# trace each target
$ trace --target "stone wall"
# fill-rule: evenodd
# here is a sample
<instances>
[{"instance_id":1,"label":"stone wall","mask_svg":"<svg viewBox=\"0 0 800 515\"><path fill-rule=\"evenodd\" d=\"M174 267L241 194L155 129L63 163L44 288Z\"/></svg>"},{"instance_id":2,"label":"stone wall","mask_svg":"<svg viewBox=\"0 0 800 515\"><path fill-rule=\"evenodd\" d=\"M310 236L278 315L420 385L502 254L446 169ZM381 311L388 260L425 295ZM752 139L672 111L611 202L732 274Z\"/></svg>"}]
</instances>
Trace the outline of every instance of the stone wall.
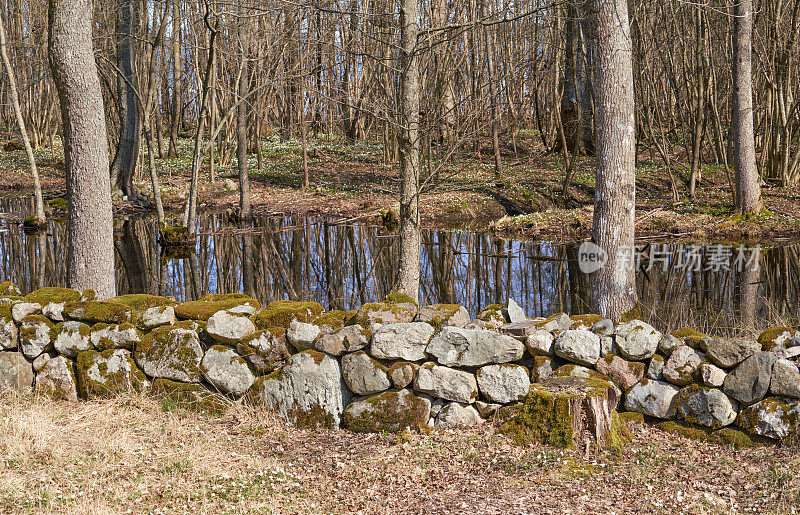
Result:
<instances>
[{"instance_id":1,"label":"stone wall","mask_svg":"<svg viewBox=\"0 0 800 515\"><path fill-rule=\"evenodd\" d=\"M800 332L791 328L770 328L757 340L718 338L684 328L664 335L640 319L617 324L597 316L556 314L546 319L529 319L517 304L487 306L474 320L462 305L437 305L418 308L412 300L396 295L350 312L324 312L319 303L276 301L265 307L245 295L207 295L201 300L180 304L169 298L147 295L126 295L104 302L94 301L94 293L48 287L21 298L13 284L0 284L0 389L34 390L39 394L70 400L106 397L132 390L148 390L189 408L214 412L238 400L267 407L297 426L341 428L364 432L468 426L506 413L528 393L532 385L554 376L588 377L608 381L619 395L621 409L660 419L680 420L713 431L734 424L752 434L782 440L800 435Z\"/></svg>"}]
</instances>

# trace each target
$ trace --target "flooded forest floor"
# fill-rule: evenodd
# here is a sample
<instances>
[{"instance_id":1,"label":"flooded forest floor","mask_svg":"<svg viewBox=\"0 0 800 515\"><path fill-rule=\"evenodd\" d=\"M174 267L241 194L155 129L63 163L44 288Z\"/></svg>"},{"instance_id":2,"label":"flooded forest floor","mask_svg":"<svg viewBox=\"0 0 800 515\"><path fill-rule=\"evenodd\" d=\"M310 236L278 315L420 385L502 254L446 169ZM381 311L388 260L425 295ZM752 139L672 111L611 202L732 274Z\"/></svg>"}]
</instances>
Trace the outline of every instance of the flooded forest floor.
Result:
<instances>
[{"instance_id":1,"label":"flooded forest floor","mask_svg":"<svg viewBox=\"0 0 800 515\"><path fill-rule=\"evenodd\" d=\"M588 238L591 232L594 195L594 157L578 157L566 200L562 192L564 165L563 155L543 153L536 138L519 136L515 148L503 148L503 170L499 180L495 175L490 144L486 143L479 153L467 150L453 155L447 163L423 162L424 187L420 200L421 219L425 227L490 230L502 236L569 241ZM249 154L252 199L255 215L321 215L364 221L380 221L383 214L398 209L399 167L385 163L381 144L347 144L338 140L316 139L308 145L310 188L304 191L301 143L295 140L283 142L276 139L263 141L260 166L256 155ZM689 200L684 180L688 178L688 166L679 163L673 170L681 200L673 202L668 171L655 153L640 148L637 169L637 238L653 239L714 240L764 242L779 239L800 239L800 187L788 188L768 183L762 189L766 210L752 220L734 216L730 172L721 166L703 165L695 201ZM201 171L200 209L218 210L237 209L239 197L234 147L224 155L216 154L213 181L207 156ZM179 157L157 159L165 206L177 216L187 194L191 165L191 141L187 138L179 140ZM0 196L30 192L32 186L24 151L4 146L0 156ZM63 155L58 142L55 151L44 147L36 152L46 198L64 194ZM122 201L115 202L119 214L141 211L141 207ZM146 196L150 192L144 165L136 187Z\"/></svg>"}]
</instances>

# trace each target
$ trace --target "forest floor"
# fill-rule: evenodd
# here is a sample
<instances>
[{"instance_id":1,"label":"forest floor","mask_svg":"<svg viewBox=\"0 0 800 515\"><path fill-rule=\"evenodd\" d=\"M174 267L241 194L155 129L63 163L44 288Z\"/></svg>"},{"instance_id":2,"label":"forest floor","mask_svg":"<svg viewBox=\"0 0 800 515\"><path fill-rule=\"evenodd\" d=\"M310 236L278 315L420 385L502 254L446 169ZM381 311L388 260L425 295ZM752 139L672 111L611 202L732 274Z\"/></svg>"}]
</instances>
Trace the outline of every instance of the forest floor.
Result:
<instances>
[{"instance_id":1,"label":"forest floor","mask_svg":"<svg viewBox=\"0 0 800 515\"><path fill-rule=\"evenodd\" d=\"M368 513L725 513L743 512L794 513L800 504L800 453L798 449L773 445L740 449L687 439L645 424L631 423L633 440L621 453L590 456L541 445L515 446L489 423L470 429L434 431L426 435L355 434L347 431L310 431L295 429L275 420L270 414L233 405L222 417L186 412L144 396L72 404L10 395L0 398L0 505L4 513Z\"/></svg>"},{"instance_id":2,"label":"forest floor","mask_svg":"<svg viewBox=\"0 0 800 515\"><path fill-rule=\"evenodd\" d=\"M457 154L434 175L426 166L422 176L427 178L420 200L422 222L425 227L489 229L506 236L580 241L591 234L594 196L594 158L578 158L567 202L562 201L563 156L542 153L533 137L519 137L516 148L503 149L504 170L500 181L496 180L489 146L478 155L474 152ZM309 147L310 188L304 191L301 147L297 141L264 140L260 172L255 154L249 156L255 214L317 215L379 222L381 213L398 208L399 172L397 166L383 163L381 145L360 144L348 145L336 140L315 140ZM637 173L637 238L765 242L780 239L800 239L800 187L787 188L772 184L763 185L763 197L767 211L750 220L734 215L729 173L721 166L704 165L694 202L689 200L683 180L689 174L686 165L677 165L675 172L681 201L673 203L668 170L646 149L640 152ZM157 160L166 207L177 212L185 199L191 166L191 140L182 138L179 143L179 157ZM224 189L224 179L237 180L235 156L230 163L216 168L216 182L211 184L208 160L203 164L200 199L201 207L217 210L234 209L238 206L239 192ZM32 184L23 150L0 152L0 196L30 192ZM60 148L53 153L48 148L36 151L46 196L64 194L63 162ZM136 211L134 207L118 201L118 211ZM150 192L144 177L139 186L143 193Z\"/></svg>"}]
</instances>

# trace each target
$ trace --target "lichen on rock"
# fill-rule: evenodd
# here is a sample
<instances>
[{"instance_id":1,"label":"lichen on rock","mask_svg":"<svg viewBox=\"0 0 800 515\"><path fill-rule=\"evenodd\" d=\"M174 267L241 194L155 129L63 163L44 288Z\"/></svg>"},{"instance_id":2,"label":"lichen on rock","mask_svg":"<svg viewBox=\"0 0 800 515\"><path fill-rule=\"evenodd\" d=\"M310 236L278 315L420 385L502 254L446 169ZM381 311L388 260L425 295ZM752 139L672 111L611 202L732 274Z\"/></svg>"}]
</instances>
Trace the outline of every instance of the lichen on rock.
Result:
<instances>
[{"instance_id":1,"label":"lichen on rock","mask_svg":"<svg viewBox=\"0 0 800 515\"><path fill-rule=\"evenodd\" d=\"M149 386L149 382L142 371L138 368L128 350L111 348L100 352L90 350L82 352L78 355L76 368L77 372L77 380L80 396L85 399L100 398L107 398L133 391L141 391Z\"/></svg>"}]
</instances>

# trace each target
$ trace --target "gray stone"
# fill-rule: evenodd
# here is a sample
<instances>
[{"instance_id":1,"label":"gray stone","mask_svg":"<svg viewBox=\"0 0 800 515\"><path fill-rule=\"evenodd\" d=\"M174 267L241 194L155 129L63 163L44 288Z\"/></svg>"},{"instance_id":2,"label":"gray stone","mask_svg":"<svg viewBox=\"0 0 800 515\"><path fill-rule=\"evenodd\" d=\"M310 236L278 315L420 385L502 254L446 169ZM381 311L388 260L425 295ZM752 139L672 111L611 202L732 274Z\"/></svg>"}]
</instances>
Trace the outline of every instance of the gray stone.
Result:
<instances>
[{"instance_id":1,"label":"gray stone","mask_svg":"<svg viewBox=\"0 0 800 515\"><path fill-rule=\"evenodd\" d=\"M525 339L525 346L529 353L534 356L554 356L554 336L550 332L538 329L529 333Z\"/></svg>"},{"instance_id":2,"label":"gray stone","mask_svg":"<svg viewBox=\"0 0 800 515\"><path fill-rule=\"evenodd\" d=\"M129 351L125 349L108 349L102 352L91 350L83 352L78 356L76 368L80 396L85 399L98 398L105 398L133 391L141 391L151 386L142 371L137 367Z\"/></svg>"},{"instance_id":3,"label":"gray stone","mask_svg":"<svg viewBox=\"0 0 800 515\"><path fill-rule=\"evenodd\" d=\"M321 329L316 325L293 320L289 325L286 334L287 340L289 344L299 351L308 350L314 348L315 341L321 333Z\"/></svg>"},{"instance_id":4,"label":"gray stone","mask_svg":"<svg viewBox=\"0 0 800 515\"><path fill-rule=\"evenodd\" d=\"M417 314L417 308L410 309L401 305L387 302L363 304L359 309L355 317L364 328L374 332L383 325L388 324L405 323L412 322Z\"/></svg>"},{"instance_id":5,"label":"gray stone","mask_svg":"<svg viewBox=\"0 0 800 515\"><path fill-rule=\"evenodd\" d=\"M772 371L776 358L774 354L766 352L759 352L747 358L726 376L723 386L724 393L745 405L751 404L763 398L767 393L770 383Z\"/></svg>"},{"instance_id":6,"label":"gray stone","mask_svg":"<svg viewBox=\"0 0 800 515\"><path fill-rule=\"evenodd\" d=\"M718 388L722 388L727 373L722 369L710 363L702 363L699 368L700 377L703 383L709 387Z\"/></svg>"},{"instance_id":7,"label":"gray stone","mask_svg":"<svg viewBox=\"0 0 800 515\"><path fill-rule=\"evenodd\" d=\"M18 302L12 306L11 311L13 320L20 325L26 317L42 313L42 307L39 303L23 302Z\"/></svg>"},{"instance_id":8,"label":"gray stone","mask_svg":"<svg viewBox=\"0 0 800 515\"><path fill-rule=\"evenodd\" d=\"M560 313L553 315L540 324L541 329L551 332L558 331L564 331L569 330L572 325L573 321L569 316L563 313Z\"/></svg>"},{"instance_id":9,"label":"gray stone","mask_svg":"<svg viewBox=\"0 0 800 515\"><path fill-rule=\"evenodd\" d=\"M436 398L430 398L431 404L431 410L430 415L434 418L438 416L441 411L448 402L442 399ZM422 396L427 398L428 396L424 394L421 394Z\"/></svg>"},{"instance_id":10,"label":"gray stone","mask_svg":"<svg viewBox=\"0 0 800 515\"><path fill-rule=\"evenodd\" d=\"M58 356L57 352L46 352L43 353L33 360L32 364L34 372L38 373L42 370L48 361Z\"/></svg>"},{"instance_id":11,"label":"gray stone","mask_svg":"<svg viewBox=\"0 0 800 515\"><path fill-rule=\"evenodd\" d=\"M439 429L460 428L473 426L483 422L480 415L474 407L468 405L464 405L457 402L452 402L442 409L436 418L435 427Z\"/></svg>"},{"instance_id":12,"label":"gray stone","mask_svg":"<svg viewBox=\"0 0 800 515\"><path fill-rule=\"evenodd\" d=\"M216 340L225 344L234 345L240 341L256 332L256 328L253 322L247 316L223 310L215 313L208 319L206 330L207 333Z\"/></svg>"},{"instance_id":13,"label":"gray stone","mask_svg":"<svg viewBox=\"0 0 800 515\"><path fill-rule=\"evenodd\" d=\"M55 322L63 322L65 319L63 312L66 303L63 302L59 303L52 302L45 305L42 309L42 314L47 317L51 320Z\"/></svg>"},{"instance_id":14,"label":"gray stone","mask_svg":"<svg viewBox=\"0 0 800 515\"><path fill-rule=\"evenodd\" d=\"M501 327L500 328L500 332L513 336L522 337L539 332L548 332L542 330L539 326L542 320L538 319L527 319L515 323L507 324Z\"/></svg>"},{"instance_id":15,"label":"gray stone","mask_svg":"<svg viewBox=\"0 0 800 515\"><path fill-rule=\"evenodd\" d=\"M369 333L359 325L353 325L344 327L333 333L321 333L315 340L313 346L316 350L335 356L340 356L348 352L352 352L363 349L369 342Z\"/></svg>"},{"instance_id":16,"label":"gray stone","mask_svg":"<svg viewBox=\"0 0 800 515\"><path fill-rule=\"evenodd\" d=\"M720 390L697 385L684 387L679 393L676 402L680 416L688 422L715 429L732 424L736 419L738 412L738 404L729 398Z\"/></svg>"},{"instance_id":17,"label":"gray stone","mask_svg":"<svg viewBox=\"0 0 800 515\"><path fill-rule=\"evenodd\" d=\"M25 392L32 388L34 379L34 372L32 367L23 356L16 352L0 352L0 392L7 390L12 390L20 392Z\"/></svg>"},{"instance_id":18,"label":"gray stone","mask_svg":"<svg viewBox=\"0 0 800 515\"><path fill-rule=\"evenodd\" d=\"M617 356L609 354L598 360L595 366L596 370L608 378L622 390L627 390L639 382L644 377L645 367L643 363L637 362L629 362Z\"/></svg>"},{"instance_id":19,"label":"gray stone","mask_svg":"<svg viewBox=\"0 0 800 515\"><path fill-rule=\"evenodd\" d=\"M248 365L247 361L232 349L221 345L214 345L206 351L201 362L201 368L206 379L214 386L221 391L236 396L241 396L250 388L255 380L255 376Z\"/></svg>"},{"instance_id":20,"label":"gray stone","mask_svg":"<svg viewBox=\"0 0 800 515\"><path fill-rule=\"evenodd\" d=\"M770 392L774 395L795 398L800 398L800 369L792 362L786 359L778 359L773 367L770 385Z\"/></svg>"},{"instance_id":21,"label":"gray stone","mask_svg":"<svg viewBox=\"0 0 800 515\"><path fill-rule=\"evenodd\" d=\"M662 380L663 376L663 369L665 362L664 357L656 353L651 359L646 374L647 378L655 380Z\"/></svg>"},{"instance_id":22,"label":"gray stone","mask_svg":"<svg viewBox=\"0 0 800 515\"><path fill-rule=\"evenodd\" d=\"M644 414L650 416L663 419L669 419L674 417L677 409L676 398L680 390L677 386L662 381L643 379L640 383L636 384L632 389L627 392L624 405L627 410Z\"/></svg>"},{"instance_id":23,"label":"gray stone","mask_svg":"<svg viewBox=\"0 0 800 515\"><path fill-rule=\"evenodd\" d=\"M413 322L409 323L398 323L382 325L372 336L371 355L379 359L399 359L409 361L418 361L426 359L426 350L435 332L434 327L425 322ZM452 327L445 327L441 331L462 330Z\"/></svg>"},{"instance_id":24,"label":"gray stone","mask_svg":"<svg viewBox=\"0 0 800 515\"><path fill-rule=\"evenodd\" d=\"M177 320L173 306L157 306L145 310L141 318L142 324L148 331L162 326L175 324Z\"/></svg>"},{"instance_id":25,"label":"gray stone","mask_svg":"<svg viewBox=\"0 0 800 515\"><path fill-rule=\"evenodd\" d=\"M514 299L509 298L508 305L504 311L504 315L511 324L528 319L522 307L513 300Z\"/></svg>"},{"instance_id":26,"label":"gray stone","mask_svg":"<svg viewBox=\"0 0 800 515\"><path fill-rule=\"evenodd\" d=\"M800 435L800 401L796 400L789 401L772 397L768 397L752 405L742 409L737 420L737 425L749 432L775 439L782 440L790 436Z\"/></svg>"},{"instance_id":27,"label":"gray stone","mask_svg":"<svg viewBox=\"0 0 800 515\"><path fill-rule=\"evenodd\" d=\"M58 400L66 400L76 402L78 399L76 378L74 368L74 364L64 356L59 356L48 361L40 373L37 374L35 382L35 390L37 394L52 398Z\"/></svg>"},{"instance_id":28,"label":"gray stone","mask_svg":"<svg viewBox=\"0 0 800 515\"><path fill-rule=\"evenodd\" d=\"M505 404L517 401L529 392L530 386L529 371L524 367L519 365L505 364L484 366L476 372L477 383L481 393L488 401Z\"/></svg>"},{"instance_id":29,"label":"gray stone","mask_svg":"<svg viewBox=\"0 0 800 515\"><path fill-rule=\"evenodd\" d=\"M466 326L470 321L470 317L469 313L465 307L460 305L442 304L421 307L415 321L428 323L436 327L443 327L447 326L462 327Z\"/></svg>"},{"instance_id":30,"label":"gray stone","mask_svg":"<svg viewBox=\"0 0 800 515\"><path fill-rule=\"evenodd\" d=\"M115 325L98 324L92 328L90 338L92 345L97 349L101 351L111 349L124 349L133 351L136 346L141 340L141 336L138 330L132 325L127 323Z\"/></svg>"},{"instance_id":31,"label":"gray stone","mask_svg":"<svg viewBox=\"0 0 800 515\"><path fill-rule=\"evenodd\" d=\"M20 327L20 347L26 358L33 360L43 352L49 351L53 349L53 343L51 337L51 332L53 325L49 320L42 316L32 315L24 319Z\"/></svg>"},{"instance_id":32,"label":"gray stone","mask_svg":"<svg viewBox=\"0 0 800 515\"><path fill-rule=\"evenodd\" d=\"M429 394L433 397L468 404L473 402L477 398L478 390L475 375L468 372L437 365L431 362L427 362L421 366L417 373L414 385L415 390Z\"/></svg>"},{"instance_id":33,"label":"gray stone","mask_svg":"<svg viewBox=\"0 0 800 515\"><path fill-rule=\"evenodd\" d=\"M619 355L619 353L616 347L615 340L614 336L600 336L600 340L601 350L600 352L601 356L605 356L611 354Z\"/></svg>"},{"instance_id":34,"label":"gray stone","mask_svg":"<svg viewBox=\"0 0 800 515\"><path fill-rule=\"evenodd\" d=\"M727 338L703 337L700 345L713 363L722 368L732 368L747 358L753 355L761 350L761 344L754 340L735 338Z\"/></svg>"},{"instance_id":35,"label":"gray stone","mask_svg":"<svg viewBox=\"0 0 800 515\"><path fill-rule=\"evenodd\" d=\"M646 360L652 357L655 353L662 338L662 334L655 329L650 325L640 320L632 320L632 321L618 325L616 335L616 344L621 356L627 360L638 361Z\"/></svg>"},{"instance_id":36,"label":"gray stone","mask_svg":"<svg viewBox=\"0 0 800 515\"><path fill-rule=\"evenodd\" d=\"M419 365L415 363L401 361L393 364L389 369L388 374L393 383L394 387L399 390L403 389L412 384L416 375Z\"/></svg>"},{"instance_id":37,"label":"gray stone","mask_svg":"<svg viewBox=\"0 0 800 515\"><path fill-rule=\"evenodd\" d=\"M658 344L658 351L665 356L669 357L674 350L679 346L684 345L683 340L669 333L663 335Z\"/></svg>"},{"instance_id":38,"label":"gray stone","mask_svg":"<svg viewBox=\"0 0 800 515\"><path fill-rule=\"evenodd\" d=\"M354 353L344 355L341 360L341 367L344 380L350 390L357 395L371 395L382 392L390 388L391 384L388 373L388 369L379 362L371 357L364 351L358 351Z\"/></svg>"},{"instance_id":39,"label":"gray stone","mask_svg":"<svg viewBox=\"0 0 800 515\"><path fill-rule=\"evenodd\" d=\"M164 326L156 329L144 337L135 350L135 360L138 366L150 377L161 378L182 382L199 382L201 375L200 364L204 354L196 331L178 326Z\"/></svg>"},{"instance_id":40,"label":"gray stone","mask_svg":"<svg viewBox=\"0 0 800 515\"><path fill-rule=\"evenodd\" d=\"M80 352L92 349L93 347L90 337L91 330L89 326L83 323L75 321L67 321L57 325L54 330L55 334L54 349L59 353L70 358L76 358Z\"/></svg>"},{"instance_id":41,"label":"gray stone","mask_svg":"<svg viewBox=\"0 0 800 515\"><path fill-rule=\"evenodd\" d=\"M609 319L603 319L594 323L591 329L591 331L600 336L610 336L614 334L615 327L613 321Z\"/></svg>"},{"instance_id":42,"label":"gray stone","mask_svg":"<svg viewBox=\"0 0 800 515\"><path fill-rule=\"evenodd\" d=\"M600 338L595 334L586 330L566 330L555 339L554 351L557 356L582 365L590 366L594 366L600 357Z\"/></svg>"},{"instance_id":43,"label":"gray stone","mask_svg":"<svg viewBox=\"0 0 800 515\"><path fill-rule=\"evenodd\" d=\"M488 403L481 401L476 401L475 407L480 415L483 419L487 419L495 415L502 406L501 404L493 403Z\"/></svg>"},{"instance_id":44,"label":"gray stone","mask_svg":"<svg viewBox=\"0 0 800 515\"><path fill-rule=\"evenodd\" d=\"M535 383L541 383L552 375L557 368L552 358L542 356L538 356L534 358L533 366L531 368L531 380Z\"/></svg>"},{"instance_id":45,"label":"gray stone","mask_svg":"<svg viewBox=\"0 0 800 515\"><path fill-rule=\"evenodd\" d=\"M699 374L698 370L705 357L702 354L688 346L682 345L675 349L669 357L664 365L662 373L664 380L668 381L679 386L685 386L694 382L699 378Z\"/></svg>"},{"instance_id":46,"label":"gray stone","mask_svg":"<svg viewBox=\"0 0 800 515\"><path fill-rule=\"evenodd\" d=\"M351 402L345 410L342 418L344 427L355 432L398 432L408 428L417 429L427 424L430 416L431 406L430 400L413 394L408 390L403 389L399 391L390 391L362 400Z\"/></svg>"},{"instance_id":47,"label":"gray stone","mask_svg":"<svg viewBox=\"0 0 800 515\"><path fill-rule=\"evenodd\" d=\"M291 356L285 366L272 374L257 379L248 395L253 401L280 415L294 425L311 428L339 428L344 407L350 399L344 387L338 362L333 358L318 351L308 350Z\"/></svg>"},{"instance_id":48,"label":"gray stone","mask_svg":"<svg viewBox=\"0 0 800 515\"><path fill-rule=\"evenodd\" d=\"M19 334L17 326L13 319L0 316L0 350L9 350L16 349L19 344Z\"/></svg>"},{"instance_id":49,"label":"gray stone","mask_svg":"<svg viewBox=\"0 0 800 515\"><path fill-rule=\"evenodd\" d=\"M513 337L489 331L465 329L446 327L441 330L439 334L433 337L426 349L427 353L435 357L440 364L448 366L480 366L488 364L506 363L518 360L522 357L524 350L523 343Z\"/></svg>"}]
</instances>

